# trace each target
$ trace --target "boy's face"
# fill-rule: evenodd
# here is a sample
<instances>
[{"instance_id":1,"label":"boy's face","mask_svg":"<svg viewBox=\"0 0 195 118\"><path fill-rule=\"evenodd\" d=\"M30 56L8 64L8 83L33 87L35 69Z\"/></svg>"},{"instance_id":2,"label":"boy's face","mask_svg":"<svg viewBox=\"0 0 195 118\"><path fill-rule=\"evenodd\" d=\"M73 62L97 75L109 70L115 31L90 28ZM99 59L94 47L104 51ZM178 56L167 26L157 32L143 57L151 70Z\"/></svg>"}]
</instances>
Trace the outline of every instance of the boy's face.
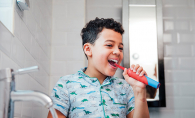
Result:
<instances>
[{"instance_id":1,"label":"boy's face","mask_svg":"<svg viewBox=\"0 0 195 118\"><path fill-rule=\"evenodd\" d=\"M113 76L118 68L114 66L112 66L114 60L117 64L120 64L123 58L123 49L122 36L120 33L116 32L113 30L104 28L100 34L99 33L99 38L96 40L94 45L92 46L91 47L92 54L91 59L91 65L95 71L97 71L106 76Z\"/></svg>"}]
</instances>

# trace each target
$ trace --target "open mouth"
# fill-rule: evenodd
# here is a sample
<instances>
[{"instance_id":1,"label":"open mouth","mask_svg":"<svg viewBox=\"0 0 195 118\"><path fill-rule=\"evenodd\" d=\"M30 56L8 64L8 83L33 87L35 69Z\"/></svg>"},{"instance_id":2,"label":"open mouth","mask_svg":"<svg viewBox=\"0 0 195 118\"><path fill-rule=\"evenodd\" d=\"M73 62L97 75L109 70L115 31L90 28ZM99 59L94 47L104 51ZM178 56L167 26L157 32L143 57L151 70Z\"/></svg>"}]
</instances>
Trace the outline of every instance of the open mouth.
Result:
<instances>
[{"instance_id":1,"label":"open mouth","mask_svg":"<svg viewBox=\"0 0 195 118\"><path fill-rule=\"evenodd\" d=\"M113 67L117 67L115 65L116 62L117 65L118 61L117 60L109 59L108 61L110 65L115 66Z\"/></svg>"}]
</instances>

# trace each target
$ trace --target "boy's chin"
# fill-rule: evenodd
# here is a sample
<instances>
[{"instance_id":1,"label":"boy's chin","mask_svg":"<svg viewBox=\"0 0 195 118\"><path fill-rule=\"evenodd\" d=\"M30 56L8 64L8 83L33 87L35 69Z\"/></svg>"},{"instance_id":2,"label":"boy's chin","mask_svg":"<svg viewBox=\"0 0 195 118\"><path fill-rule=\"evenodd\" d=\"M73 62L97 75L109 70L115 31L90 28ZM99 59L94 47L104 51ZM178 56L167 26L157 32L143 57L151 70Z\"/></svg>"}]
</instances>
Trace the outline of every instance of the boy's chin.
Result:
<instances>
[{"instance_id":1,"label":"boy's chin","mask_svg":"<svg viewBox=\"0 0 195 118\"><path fill-rule=\"evenodd\" d=\"M115 74L115 72L111 72L113 73L108 73L107 76L114 76Z\"/></svg>"}]
</instances>

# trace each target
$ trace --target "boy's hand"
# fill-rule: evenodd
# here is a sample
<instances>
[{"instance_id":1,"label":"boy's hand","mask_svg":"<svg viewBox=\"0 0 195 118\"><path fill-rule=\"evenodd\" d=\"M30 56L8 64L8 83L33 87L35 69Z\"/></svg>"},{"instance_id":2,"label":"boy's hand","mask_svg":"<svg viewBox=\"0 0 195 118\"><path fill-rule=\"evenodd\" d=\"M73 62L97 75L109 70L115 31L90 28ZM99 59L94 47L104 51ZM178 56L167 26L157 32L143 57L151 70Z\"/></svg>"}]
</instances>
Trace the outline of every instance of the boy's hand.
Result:
<instances>
[{"instance_id":1,"label":"boy's hand","mask_svg":"<svg viewBox=\"0 0 195 118\"><path fill-rule=\"evenodd\" d=\"M133 87L131 88L135 88L136 87L137 88L138 87L142 89L145 89L146 85L143 83L139 81L137 81L137 80L132 78L128 76L126 67L123 73L123 75L125 79L127 82L128 83ZM141 76L146 75L147 77L147 74L139 64L133 65L135 64L131 65L131 68L130 69L134 71L132 72L136 72L137 75Z\"/></svg>"}]
</instances>

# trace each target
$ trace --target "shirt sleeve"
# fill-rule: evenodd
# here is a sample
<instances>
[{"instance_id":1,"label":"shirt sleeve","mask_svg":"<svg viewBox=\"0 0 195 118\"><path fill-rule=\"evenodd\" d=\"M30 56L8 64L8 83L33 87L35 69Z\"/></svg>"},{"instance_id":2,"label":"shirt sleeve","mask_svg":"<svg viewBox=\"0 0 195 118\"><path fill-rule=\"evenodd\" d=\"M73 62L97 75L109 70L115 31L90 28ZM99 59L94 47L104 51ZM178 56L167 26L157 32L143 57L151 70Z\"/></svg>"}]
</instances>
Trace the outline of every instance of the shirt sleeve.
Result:
<instances>
[{"instance_id":1,"label":"shirt sleeve","mask_svg":"<svg viewBox=\"0 0 195 118\"><path fill-rule=\"evenodd\" d=\"M54 104L53 107L58 110L67 117L68 115L69 110L70 106L69 92L67 88L65 78L67 77L61 77L58 81L54 87L52 91L51 96L52 99Z\"/></svg>"},{"instance_id":2,"label":"shirt sleeve","mask_svg":"<svg viewBox=\"0 0 195 118\"><path fill-rule=\"evenodd\" d=\"M128 90L126 92L128 96L127 97L127 107L128 109L126 115L128 115L133 109L134 111L135 103L134 93L132 88L129 84L126 90Z\"/></svg>"}]
</instances>

